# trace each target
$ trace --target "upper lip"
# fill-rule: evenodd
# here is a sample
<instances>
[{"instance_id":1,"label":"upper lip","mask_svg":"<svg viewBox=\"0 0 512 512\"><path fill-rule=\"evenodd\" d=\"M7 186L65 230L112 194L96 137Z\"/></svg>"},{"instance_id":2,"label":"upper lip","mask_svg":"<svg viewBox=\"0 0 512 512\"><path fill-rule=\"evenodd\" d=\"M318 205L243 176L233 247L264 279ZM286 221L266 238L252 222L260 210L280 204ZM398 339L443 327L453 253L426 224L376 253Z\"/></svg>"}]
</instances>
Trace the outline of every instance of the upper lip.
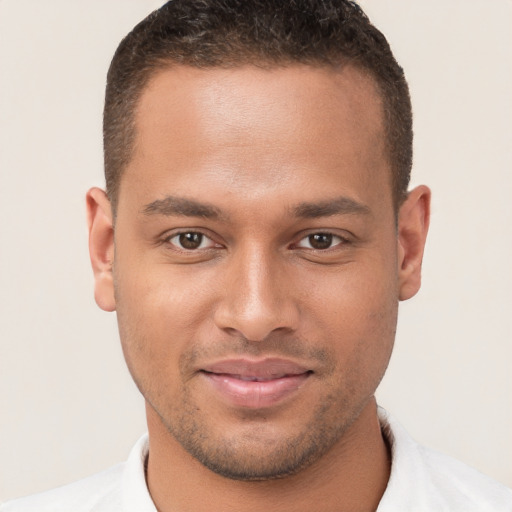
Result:
<instances>
[{"instance_id":1,"label":"upper lip","mask_svg":"<svg viewBox=\"0 0 512 512\"><path fill-rule=\"evenodd\" d=\"M268 358L256 361L248 359L228 359L215 362L204 366L201 370L209 373L229 375L244 378L263 378L267 379L280 378L287 376L299 375L310 372L309 369L290 360L278 358Z\"/></svg>"}]
</instances>

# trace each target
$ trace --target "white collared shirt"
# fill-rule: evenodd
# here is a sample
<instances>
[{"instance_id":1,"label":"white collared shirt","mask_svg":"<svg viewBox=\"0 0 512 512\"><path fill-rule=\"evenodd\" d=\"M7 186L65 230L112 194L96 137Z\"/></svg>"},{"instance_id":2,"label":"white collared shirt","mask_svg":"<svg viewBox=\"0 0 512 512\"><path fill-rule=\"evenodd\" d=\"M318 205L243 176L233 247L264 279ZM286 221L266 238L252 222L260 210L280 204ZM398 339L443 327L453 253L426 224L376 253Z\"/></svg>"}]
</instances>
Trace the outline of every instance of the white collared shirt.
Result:
<instances>
[{"instance_id":1,"label":"white collared shirt","mask_svg":"<svg viewBox=\"0 0 512 512\"><path fill-rule=\"evenodd\" d=\"M392 453L392 463L390 480L376 512L512 512L512 490L454 459L421 446L412 439L398 422L383 409L379 407L379 419L390 444ZM83 480L49 491L9 502L0 507L0 512L157 512L146 485L145 466L149 447L147 433L134 446L127 461Z\"/></svg>"}]
</instances>

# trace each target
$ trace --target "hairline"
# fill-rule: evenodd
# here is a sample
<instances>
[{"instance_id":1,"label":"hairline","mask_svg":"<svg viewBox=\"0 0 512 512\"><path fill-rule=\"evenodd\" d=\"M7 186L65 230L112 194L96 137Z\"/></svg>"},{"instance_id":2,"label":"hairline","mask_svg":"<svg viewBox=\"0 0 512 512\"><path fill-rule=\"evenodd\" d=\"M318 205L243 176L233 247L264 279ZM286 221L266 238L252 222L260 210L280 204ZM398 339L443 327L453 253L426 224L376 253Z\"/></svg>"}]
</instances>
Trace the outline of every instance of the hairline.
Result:
<instances>
[{"instance_id":1,"label":"hairline","mask_svg":"<svg viewBox=\"0 0 512 512\"><path fill-rule=\"evenodd\" d=\"M284 69L295 66L333 70L337 73L342 73L346 67L352 67L370 79L380 102L380 116L381 114L386 157L389 170L389 181L390 191L395 217L397 217L399 208L405 199L405 195L397 196L394 181L398 172L395 168L397 164L393 162L392 153L391 130L386 113L389 101L381 82L375 72L361 61L342 55L334 62L327 59L273 59L248 54L240 56L234 56L223 61L210 64L197 64L186 61L181 62L171 57L161 57L151 60L144 68L139 71L141 80L137 87L129 98L130 106L124 110L128 127L126 138L125 157L115 174L115 180L113 188L107 185L107 192L112 208L113 220L116 216L122 177L133 158L137 142L137 115L141 102L142 97L149 87L151 82L160 74L178 67L202 70L206 71L217 69L235 70L247 66L251 66L267 70L278 69Z\"/></svg>"}]
</instances>

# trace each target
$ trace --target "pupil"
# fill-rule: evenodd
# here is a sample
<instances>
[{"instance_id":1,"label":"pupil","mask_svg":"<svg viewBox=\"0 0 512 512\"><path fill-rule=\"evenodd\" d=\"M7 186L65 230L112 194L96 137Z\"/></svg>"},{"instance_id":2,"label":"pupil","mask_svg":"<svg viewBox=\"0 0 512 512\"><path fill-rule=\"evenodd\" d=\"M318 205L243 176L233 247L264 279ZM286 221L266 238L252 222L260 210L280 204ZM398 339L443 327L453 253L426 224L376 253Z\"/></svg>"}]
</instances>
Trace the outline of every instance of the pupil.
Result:
<instances>
[{"instance_id":1,"label":"pupil","mask_svg":"<svg viewBox=\"0 0 512 512\"><path fill-rule=\"evenodd\" d=\"M332 235L319 233L320 234L309 235L309 241L312 247L316 249L326 249L330 247L332 243Z\"/></svg>"},{"instance_id":2,"label":"pupil","mask_svg":"<svg viewBox=\"0 0 512 512\"><path fill-rule=\"evenodd\" d=\"M182 233L179 237L179 241L183 248L188 249L194 249L198 248L201 244L203 235L199 233Z\"/></svg>"}]
</instances>

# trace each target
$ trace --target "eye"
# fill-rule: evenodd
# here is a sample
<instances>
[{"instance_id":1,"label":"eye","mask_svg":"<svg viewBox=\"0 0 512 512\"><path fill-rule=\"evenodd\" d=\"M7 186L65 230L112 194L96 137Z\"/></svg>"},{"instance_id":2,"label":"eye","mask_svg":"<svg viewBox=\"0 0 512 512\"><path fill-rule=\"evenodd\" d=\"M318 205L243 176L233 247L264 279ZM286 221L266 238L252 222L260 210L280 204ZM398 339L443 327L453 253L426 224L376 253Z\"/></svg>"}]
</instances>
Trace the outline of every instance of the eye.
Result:
<instances>
[{"instance_id":1,"label":"eye","mask_svg":"<svg viewBox=\"0 0 512 512\"><path fill-rule=\"evenodd\" d=\"M212 248L218 245L209 238L203 234L199 232L182 232L166 239L166 242L171 244L175 246L180 249L189 251L194 250Z\"/></svg>"},{"instance_id":2,"label":"eye","mask_svg":"<svg viewBox=\"0 0 512 512\"><path fill-rule=\"evenodd\" d=\"M326 250L338 245L346 241L339 236L334 235L330 233L313 233L302 239L298 242L297 246L303 248L318 250Z\"/></svg>"}]
</instances>

